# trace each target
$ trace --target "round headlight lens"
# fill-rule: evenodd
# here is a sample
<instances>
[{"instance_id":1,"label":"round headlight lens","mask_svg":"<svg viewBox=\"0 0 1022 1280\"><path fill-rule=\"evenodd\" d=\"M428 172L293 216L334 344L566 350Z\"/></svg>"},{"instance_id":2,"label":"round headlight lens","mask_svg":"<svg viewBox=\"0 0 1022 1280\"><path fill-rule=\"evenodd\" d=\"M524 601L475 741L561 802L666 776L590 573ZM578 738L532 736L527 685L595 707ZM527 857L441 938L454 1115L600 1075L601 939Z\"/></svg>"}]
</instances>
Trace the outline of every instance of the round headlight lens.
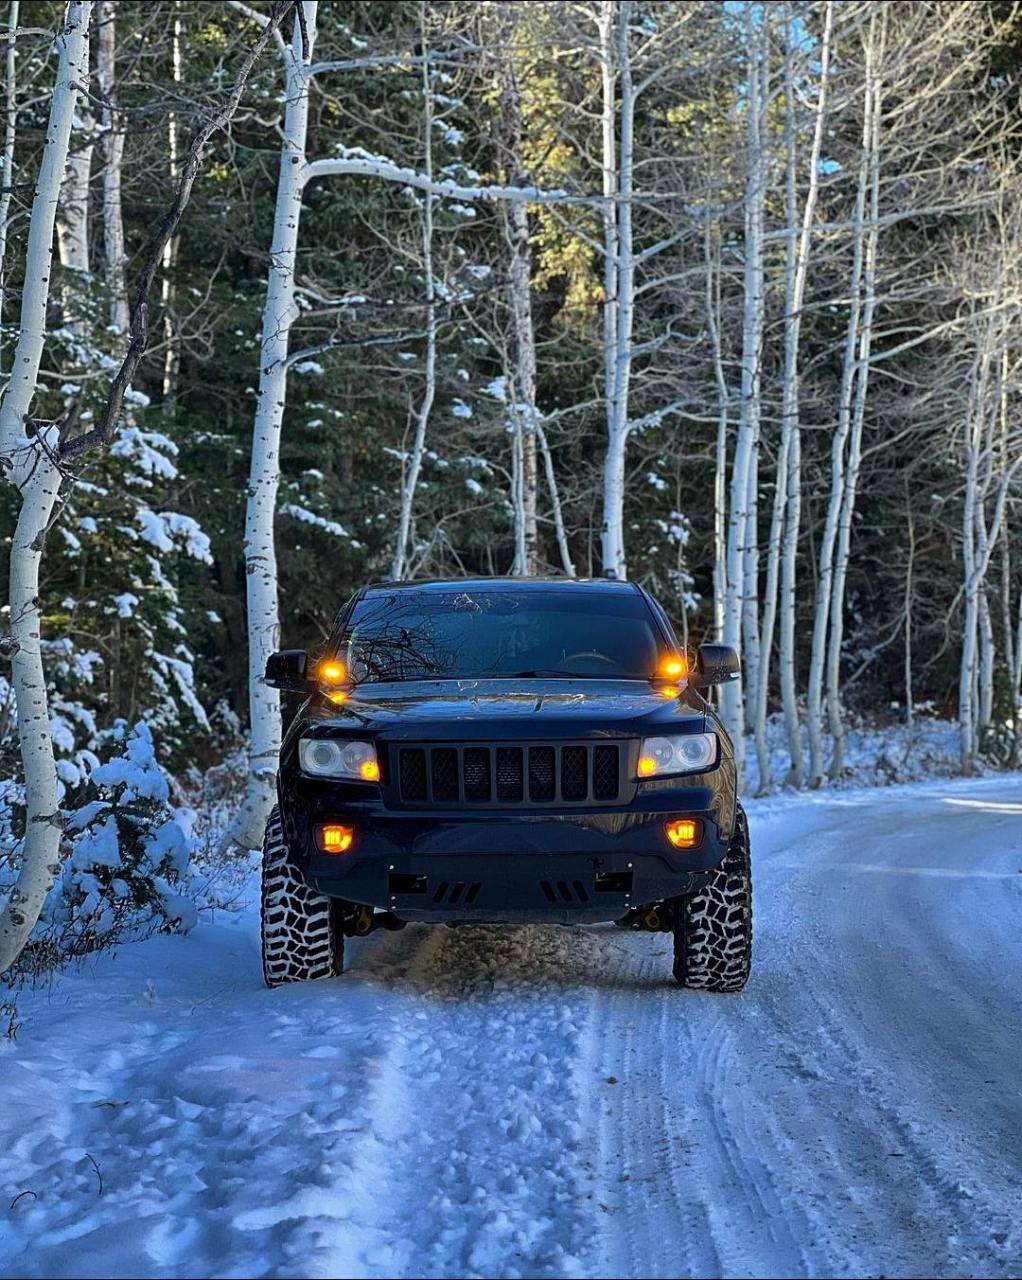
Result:
<instances>
[{"instance_id":1,"label":"round headlight lens","mask_svg":"<svg viewBox=\"0 0 1022 1280\"><path fill-rule=\"evenodd\" d=\"M304 739L300 745L300 763L304 772L319 776L337 776L342 770L343 751L340 744L330 739Z\"/></svg>"},{"instance_id":2,"label":"round headlight lens","mask_svg":"<svg viewBox=\"0 0 1022 1280\"><path fill-rule=\"evenodd\" d=\"M707 767L712 763L715 752L715 741L711 735L700 734L683 737L677 740L675 751L676 759L687 769L694 770Z\"/></svg>"},{"instance_id":3,"label":"round headlight lens","mask_svg":"<svg viewBox=\"0 0 1022 1280\"><path fill-rule=\"evenodd\" d=\"M657 737L645 739L642 744L638 766L639 777L653 777L702 772L714 767L717 759L717 737L715 733L704 733Z\"/></svg>"},{"instance_id":4,"label":"round headlight lens","mask_svg":"<svg viewBox=\"0 0 1022 1280\"><path fill-rule=\"evenodd\" d=\"M344 749L342 757L345 775L357 778L366 781L376 781L379 777L379 773L374 746L369 743L356 741L348 744Z\"/></svg>"},{"instance_id":5,"label":"round headlight lens","mask_svg":"<svg viewBox=\"0 0 1022 1280\"><path fill-rule=\"evenodd\" d=\"M299 744L299 763L303 772L312 776L375 782L379 780L380 773L374 744L370 742L311 737L302 739Z\"/></svg>"},{"instance_id":6,"label":"round headlight lens","mask_svg":"<svg viewBox=\"0 0 1022 1280\"><path fill-rule=\"evenodd\" d=\"M665 738L652 738L646 740L642 754L653 759L657 767L657 772L666 771L670 765L674 755L674 745L671 739Z\"/></svg>"}]
</instances>

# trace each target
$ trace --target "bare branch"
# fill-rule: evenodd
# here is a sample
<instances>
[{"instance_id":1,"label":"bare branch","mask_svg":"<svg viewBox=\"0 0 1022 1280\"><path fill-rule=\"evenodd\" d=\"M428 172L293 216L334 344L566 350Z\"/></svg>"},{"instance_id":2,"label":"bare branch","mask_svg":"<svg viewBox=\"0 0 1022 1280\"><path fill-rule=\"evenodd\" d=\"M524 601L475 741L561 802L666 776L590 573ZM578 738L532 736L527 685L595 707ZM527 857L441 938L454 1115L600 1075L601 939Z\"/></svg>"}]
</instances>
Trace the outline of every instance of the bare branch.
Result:
<instances>
[{"instance_id":1,"label":"bare branch","mask_svg":"<svg viewBox=\"0 0 1022 1280\"><path fill-rule=\"evenodd\" d=\"M59 456L62 464L70 463L93 447L111 442L117 427L125 395L148 345L149 333L148 298L166 246L176 231L190 199L193 185L200 169L206 144L214 134L228 125L234 116L253 68L286 14L296 5L294 0L274 5L260 35L244 58L234 85L224 105L210 116L196 134L181 170L174 199L146 253L133 306L130 327L131 341L121 365L112 382L105 406L91 430L63 444Z\"/></svg>"}]
</instances>

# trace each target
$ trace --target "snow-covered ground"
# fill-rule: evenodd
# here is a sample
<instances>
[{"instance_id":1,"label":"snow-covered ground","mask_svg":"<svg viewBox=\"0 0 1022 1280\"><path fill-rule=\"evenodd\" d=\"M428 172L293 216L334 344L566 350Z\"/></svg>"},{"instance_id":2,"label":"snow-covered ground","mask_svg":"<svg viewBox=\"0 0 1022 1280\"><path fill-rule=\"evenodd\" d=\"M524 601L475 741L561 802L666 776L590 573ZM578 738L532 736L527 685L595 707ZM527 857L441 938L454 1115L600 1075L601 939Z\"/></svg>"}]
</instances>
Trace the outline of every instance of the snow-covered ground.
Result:
<instances>
[{"instance_id":1,"label":"snow-covered ground","mask_svg":"<svg viewBox=\"0 0 1022 1280\"><path fill-rule=\"evenodd\" d=\"M350 946L350 972L338 980L268 992L259 983L254 911L221 917L185 938L153 939L25 999L20 1035L0 1050L0 1274L7 1276L498 1276L859 1275L1012 1276L1022 1271L1022 777L754 801L757 943L753 981L737 998L685 993L671 983L667 937L551 928L445 930L413 927Z\"/></svg>"}]
</instances>

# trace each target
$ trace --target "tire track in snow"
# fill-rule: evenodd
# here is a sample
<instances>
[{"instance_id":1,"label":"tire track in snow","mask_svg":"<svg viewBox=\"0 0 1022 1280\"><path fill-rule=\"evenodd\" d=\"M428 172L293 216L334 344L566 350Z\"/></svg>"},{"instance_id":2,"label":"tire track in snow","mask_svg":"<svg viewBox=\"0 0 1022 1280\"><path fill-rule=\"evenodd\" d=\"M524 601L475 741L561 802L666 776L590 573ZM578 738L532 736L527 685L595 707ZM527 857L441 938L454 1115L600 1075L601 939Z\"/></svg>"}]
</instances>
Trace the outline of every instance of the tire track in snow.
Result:
<instances>
[{"instance_id":1,"label":"tire track in snow","mask_svg":"<svg viewBox=\"0 0 1022 1280\"><path fill-rule=\"evenodd\" d=\"M790 808L792 821L771 822L757 846L757 810L753 808L758 932L752 983L737 999L695 995L663 987L669 964L667 941L627 934L618 945L618 966L634 980L605 990L598 1004L596 1041L604 1046L600 1067L620 1077L618 1106L602 1114L602 1199L605 1203L603 1275L1018 1274L1021 1192L1012 1178L1021 1105L1009 1041L1018 991L988 977L1004 969L995 931L990 937L992 970L984 964L975 929L983 918L1004 930L1006 875L969 878L968 868L995 851L971 822L950 830L940 795L888 794L867 807L848 796ZM947 877L875 877L886 865L942 869L946 859L976 895L975 906L949 903ZM684 1131L692 1149L665 1171L639 1159L660 1132ZM785 803L771 802L763 815L787 817ZM941 936L941 916L947 911L954 922ZM998 1133L1001 1159L989 1157ZM1017 799L1018 781L1001 784ZM633 1170L622 1184L622 1161Z\"/></svg>"},{"instance_id":2,"label":"tire track in snow","mask_svg":"<svg viewBox=\"0 0 1022 1280\"><path fill-rule=\"evenodd\" d=\"M454 931L436 929L403 975L403 1006L392 1013L385 1086L378 1091L372 1126L381 1147L371 1178L374 1205L366 1223L387 1243L383 1252L364 1257L373 1274L424 1276L568 1276L589 1274L590 1209L577 1080L590 997L586 985L573 980L588 966L592 942L581 931L467 928Z\"/></svg>"},{"instance_id":3,"label":"tire track in snow","mask_svg":"<svg viewBox=\"0 0 1022 1280\"><path fill-rule=\"evenodd\" d=\"M598 1006L596 1042L604 1046L601 1069L617 1078L616 1105L603 1108L601 1150L605 1181L600 1197L607 1205L600 1275L670 1276L745 1273L744 1261L754 1253L760 1274L801 1274L808 1267L805 1242L813 1240L801 1209L783 1197L740 1106L745 1080L734 1081L733 1038L725 1019L716 1014L721 998L679 991L670 974L670 941L662 936L623 935L617 962L634 980L604 992Z\"/></svg>"},{"instance_id":4,"label":"tire track in snow","mask_svg":"<svg viewBox=\"0 0 1022 1280\"><path fill-rule=\"evenodd\" d=\"M606 990L597 998L590 1039L596 1051L591 1077L611 1086L597 1102L600 1125L599 1151L606 1184L599 1190L602 1244L599 1275L719 1275L721 1265L708 1228L705 1203L691 1197L689 1164L693 1147L689 1135L691 1108L673 1103L675 1091L667 1054L650 1058L645 1045L646 1018L636 1001L651 1001L649 1029L660 1043L670 1042L669 1004L656 990L670 972L670 956L663 939L622 934L604 937L608 973L616 967L629 991ZM685 1230L675 1231L670 1217L664 1220L662 1202L686 1205ZM655 954L637 953L636 942Z\"/></svg>"}]
</instances>

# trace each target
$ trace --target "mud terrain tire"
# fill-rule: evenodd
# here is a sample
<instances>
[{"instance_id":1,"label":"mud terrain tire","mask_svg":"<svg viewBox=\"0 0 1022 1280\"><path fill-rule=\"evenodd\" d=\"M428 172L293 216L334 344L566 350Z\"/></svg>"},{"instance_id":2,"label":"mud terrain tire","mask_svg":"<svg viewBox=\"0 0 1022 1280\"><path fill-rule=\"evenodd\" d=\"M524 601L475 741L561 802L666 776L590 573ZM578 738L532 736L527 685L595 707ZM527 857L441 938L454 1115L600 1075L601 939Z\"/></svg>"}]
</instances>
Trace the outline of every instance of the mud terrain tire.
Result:
<instances>
[{"instance_id":1,"label":"mud terrain tire","mask_svg":"<svg viewBox=\"0 0 1022 1280\"><path fill-rule=\"evenodd\" d=\"M344 942L338 919L339 904L309 888L300 871L294 864L284 836L278 808L274 807L267 822L263 847L261 886L261 944L264 981L268 987L335 976L343 971Z\"/></svg>"},{"instance_id":2,"label":"mud terrain tire","mask_svg":"<svg viewBox=\"0 0 1022 1280\"><path fill-rule=\"evenodd\" d=\"M744 987L750 974L752 941L752 895L750 845L747 818L739 804L734 833L725 857L704 888L677 900L674 933L674 977L685 988L717 992L738 992Z\"/></svg>"}]
</instances>

